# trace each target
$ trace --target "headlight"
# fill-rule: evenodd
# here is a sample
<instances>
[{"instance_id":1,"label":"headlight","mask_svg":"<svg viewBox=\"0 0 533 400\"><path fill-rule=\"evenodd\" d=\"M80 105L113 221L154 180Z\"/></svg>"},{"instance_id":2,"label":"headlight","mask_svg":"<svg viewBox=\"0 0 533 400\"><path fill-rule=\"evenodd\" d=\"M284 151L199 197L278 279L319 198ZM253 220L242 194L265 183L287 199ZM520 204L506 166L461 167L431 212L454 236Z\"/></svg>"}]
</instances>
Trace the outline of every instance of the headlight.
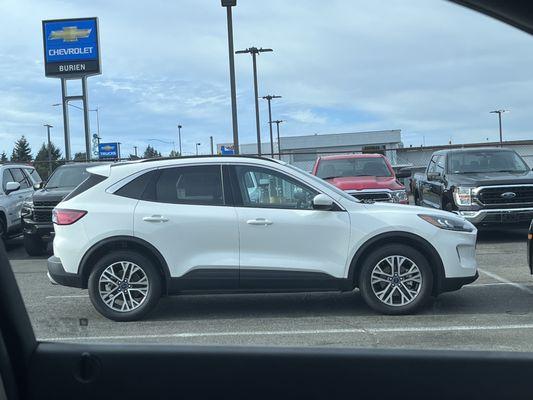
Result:
<instances>
[{"instance_id":1,"label":"headlight","mask_svg":"<svg viewBox=\"0 0 533 400\"><path fill-rule=\"evenodd\" d=\"M419 214L418 216L427 222L439 228L449 230L467 232L471 232L474 230L474 226L469 222L464 219L456 217L450 216L431 215L423 214Z\"/></svg>"},{"instance_id":2,"label":"headlight","mask_svg":"<svg viewBox=\"0 0 533 400\"><path fill-rule=\"evenodd\" d=\"M454 190L453 194L456 205L461 206L468 206L472 205L472 189L474 188L468 187L456 187Z\"/></svg>"},{"instance_id":3,"label":"headlight","mask_svg":"<svg viewBox=\"0 0 533 400\"><path fill-rule=\"evenodd\" d=\"M21 212L22 216L27 216L32 214L33 210L33 201L31 200L27 200L23 202Z\"/></svg>"},{"instance_id":4,"label":"headlight","mask_svg":"<svg viewBox=\"0 0 533 400\"><path fill-rule=\"evenodd\" d=\"M406 190L397 190L399 191L394 191L391 193L393 202L397 203L400 202L408 201L408 196Z\"/></svg>"}]
</instances>

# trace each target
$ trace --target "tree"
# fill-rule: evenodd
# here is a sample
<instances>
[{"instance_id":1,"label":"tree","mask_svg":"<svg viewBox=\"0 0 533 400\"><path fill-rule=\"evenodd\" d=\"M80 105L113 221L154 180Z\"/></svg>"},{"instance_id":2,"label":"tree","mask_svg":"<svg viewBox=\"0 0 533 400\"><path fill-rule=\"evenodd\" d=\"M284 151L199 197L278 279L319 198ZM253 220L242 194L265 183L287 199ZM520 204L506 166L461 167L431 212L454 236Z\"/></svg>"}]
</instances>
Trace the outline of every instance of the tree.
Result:
<instances>
[{"instance_id":1,"label":"tree","mask_svg":"<svg viewBox=\"0 0 533 400\"><path fill-rule=\"evenodd\" d=\"M86 153L84 152L76 152L73 159L75 161L86 161Z\"/></svg>"},{"instance_id":2,"label":"tree","mask_svg":"<svg viewBox=\"0 0 533 400\"><path fill-rule=\"evenodd\" d=\"M61 164L58 160L61 158L61 150L52 143L50 143L51 162L49 166L48 153L48 146L43 143L36 156L34 161L34 165L36 169L39 174L45 181L49 176L50 165L52 172Z\"/></svg>"},{"instance_id":3,"label":"tree","mask_svg":"<svg viewBox=\"0 0 533 400\"><path fill-rule=\"evenodd\" d=\"M3 151L0 156L0 162L4 163L8 161L8 158L5 152L6 151Z\"/></svg>"},{"instance_id":4,"label":"tree","mask_svg":"<svg viewBox=\"0 0 533 400\"><path fill-rule=\"evenodd\" d=\"M158 158L162 157L161 153L154 148L150 145L149 144L144 152L143 158L147 159L150 158Z\"/></svg>"},{"instance_id":5,"label":"tree","mask_svg":"<svg viewBox=\"0 0 533 400\"><path fill-rule=\"evenodd\" d=\"M178 151L174 150L173 150L169 153L169 157L171 158L175 158L180 157L180 153Z\"/></svg>"},{"instance_id":6,"label":"tree","mask_svg":"<svg viewBox=\"0 0 533 400\"><path fill-rule=\"evenodd\" d=\"M15 142L15 146L12 153L11 161L16 162L30 162L32 159L31 148L27 140L23 134L19 140Z\"/></svg>"}]
</instances>

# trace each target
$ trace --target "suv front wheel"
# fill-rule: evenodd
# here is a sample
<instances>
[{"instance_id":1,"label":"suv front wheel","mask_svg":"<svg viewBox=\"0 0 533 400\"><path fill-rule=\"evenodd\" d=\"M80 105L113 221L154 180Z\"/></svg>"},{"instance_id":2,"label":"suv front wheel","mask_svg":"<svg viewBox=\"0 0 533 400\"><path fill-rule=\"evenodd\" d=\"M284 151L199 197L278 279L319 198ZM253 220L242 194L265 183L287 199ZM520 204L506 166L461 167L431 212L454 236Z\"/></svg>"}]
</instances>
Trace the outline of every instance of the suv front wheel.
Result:
<instances>
[{"instance_id":1,"label":"suv front wheel","mask_svg":"<svg viewBox=\"0 0 533 400\"><path fill-rule=\"evenodd\" d=\"M161 296L162 284L159 272L153 263L144 256L135 252L125 250L113 252L101 258L96 264L89 277L88 288L90 299L97 311L109 319L117 321L132 321L141 319L155 307Z\"/></svg>"},{"instance_id":2,"label":"suv front wheel","mask_svg":"<svg viewBox=\"0 0 533 400\"><path fill-rule=\"evenodd\" d=\"M408 314L414 312L426 302L431 294L433 282L433 275L427 259L418 251L410 246L399 244L390 244L374 250L365 260L362 267L359 282L359 287L362 295L367 304L378 312L388 314Z\"/></svg>"}]
</instances>

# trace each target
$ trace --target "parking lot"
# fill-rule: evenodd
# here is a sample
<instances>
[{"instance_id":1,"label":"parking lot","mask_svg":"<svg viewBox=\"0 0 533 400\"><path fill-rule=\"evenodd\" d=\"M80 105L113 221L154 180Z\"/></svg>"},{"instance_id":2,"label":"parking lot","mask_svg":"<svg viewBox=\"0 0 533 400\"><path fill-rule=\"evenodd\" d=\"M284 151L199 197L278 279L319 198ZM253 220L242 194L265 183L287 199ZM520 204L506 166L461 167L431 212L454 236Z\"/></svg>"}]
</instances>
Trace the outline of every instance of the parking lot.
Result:
<instances>
[{"instance_id":1,"label":"parking lot","mask_svg":"<svg viewBox=\"0 0 533 400\"><path fill-rule=\"evenodd\" d=\"M444 294L435 299L420 314L398 317L379 315L371 311L364 303L358 292L342 293L225 295L200 295L163 298L154 313L142 322L118 323L106 319L95 311L85 290L50 285L46 276L46 258L32 258L27 256L19 239L10 240L6 248L37 336L41 340L178 343L183 344L332 346L416 348L471 349L533 351L533 280L527 268L525 232L481 232L478 240L477 255L480 271L480 279L458 291Z\"/></svg>"}]
</instances>

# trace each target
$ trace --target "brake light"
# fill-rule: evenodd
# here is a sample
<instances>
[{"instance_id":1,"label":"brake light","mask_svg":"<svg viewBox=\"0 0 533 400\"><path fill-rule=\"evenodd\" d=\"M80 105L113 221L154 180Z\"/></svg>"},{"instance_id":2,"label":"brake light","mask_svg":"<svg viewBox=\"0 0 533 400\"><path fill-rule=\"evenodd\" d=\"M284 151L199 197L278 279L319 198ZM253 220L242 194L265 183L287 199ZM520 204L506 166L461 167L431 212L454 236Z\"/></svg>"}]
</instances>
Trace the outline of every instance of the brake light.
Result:
<instances>
[{"instance_id":1,"label":"brake light","mask_svg":"<svg viewBox=\"0 0 533 400\"><path fill-rule=\"evenodd\" d=\"M80 219L88 212L83 210L61 209L54 209L52 213L52 220L54 224L61 225L69 225L74 223Z\"/></svg>"}]
</instances>

